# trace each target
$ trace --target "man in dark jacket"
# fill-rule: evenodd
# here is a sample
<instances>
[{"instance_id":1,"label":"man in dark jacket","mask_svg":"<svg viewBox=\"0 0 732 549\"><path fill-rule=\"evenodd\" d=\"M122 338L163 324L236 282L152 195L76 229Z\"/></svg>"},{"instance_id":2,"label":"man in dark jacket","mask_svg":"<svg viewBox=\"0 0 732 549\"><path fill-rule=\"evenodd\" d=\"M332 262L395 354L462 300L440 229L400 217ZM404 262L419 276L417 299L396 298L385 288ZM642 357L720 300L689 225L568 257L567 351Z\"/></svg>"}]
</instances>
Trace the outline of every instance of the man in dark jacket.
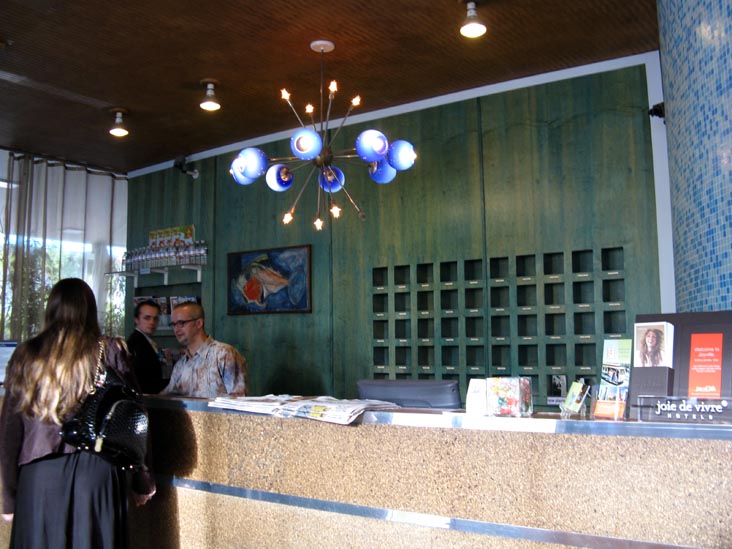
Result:
<instances>
[{"instance_id":1,"label":"man in dark jacket","mask_svg":"<svg viewBox=\"0 0 732 549\"><path fill-rule=\"evenodd\" d=\"M143 392L147 394L158 394L167 384L167 380L163 378L162 362L163 358L151 336L153 335L157 328L160 315L160 306L154 300L146 300L137 304L134 311L135 331L127 338L127 344L133 359L133 367L140 386Z\"/></svg>"}]
</instances>

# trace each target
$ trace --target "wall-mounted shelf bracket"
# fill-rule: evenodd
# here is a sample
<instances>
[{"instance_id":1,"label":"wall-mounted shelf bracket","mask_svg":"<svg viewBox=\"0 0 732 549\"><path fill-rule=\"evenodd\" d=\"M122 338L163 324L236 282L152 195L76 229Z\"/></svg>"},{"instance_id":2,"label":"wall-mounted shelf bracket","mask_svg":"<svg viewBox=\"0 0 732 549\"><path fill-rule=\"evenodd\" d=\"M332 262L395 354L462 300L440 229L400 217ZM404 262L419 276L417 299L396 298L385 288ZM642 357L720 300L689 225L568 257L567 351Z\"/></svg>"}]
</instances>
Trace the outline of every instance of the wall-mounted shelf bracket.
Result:
<instances>
[{"instance_id":1,"label":"wall-mounted shelf bracket","mask_svg":"<svg viewBox=\"0 0 732 549\"><path fill-rule=\"evenodd\" d=\"M202 266L200 265L180 265L180 268L183 269L191 270L195 270L197 274L196 273L197 282L200 283L202 279Z\"/></svg>"},{"instance_id":2,"label":"wall-mounted shelf bracket","mask_svg":"<svg viewBox=\"0 0 732 549\"><path fill-rule=\"evenodd\" d=\"M169 274L168 268L153 268L149 269L150 274L151 273L155 273L162 274L163 276L163 285L168 285L168 272ZM141 269L140 273L143 274L143 272Z\"/></svg>"},{"instance_id":3,"label":"wall-mounted shelf bracket","mask_svg":"<svg viewBox=\"0 0 732 549\"><path fill-rule=\"evenodd\" d=\"M120 271L116 271L114 272L108 272L104 274L107 276L114 276L112 275L119 276L132 277L134 286L136 288L138 284L138 272Z\"/></svg>"}]
</instances>

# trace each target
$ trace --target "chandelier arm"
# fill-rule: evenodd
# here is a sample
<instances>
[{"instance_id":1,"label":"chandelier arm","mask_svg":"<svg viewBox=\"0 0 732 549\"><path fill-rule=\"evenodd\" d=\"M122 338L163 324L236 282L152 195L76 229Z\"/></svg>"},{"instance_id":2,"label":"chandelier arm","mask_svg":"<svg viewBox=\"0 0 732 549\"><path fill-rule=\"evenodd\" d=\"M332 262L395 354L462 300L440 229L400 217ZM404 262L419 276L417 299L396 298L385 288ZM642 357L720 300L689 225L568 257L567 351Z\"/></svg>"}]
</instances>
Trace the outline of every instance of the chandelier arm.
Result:
<instances>
[{"instance_id":1,"label":"chandelier arm","mask_svg":"<svg viewBox=\"0 0 732 549\"><path fill-rule=\"evenodd\" d=\"M343 191L352 205L356 211L358 215L361 220L365 220L366 216L365 214L359 207L348 192L344 186L341 190Z\"/></svg>"},{"instance_id":2,"label":"chandelier arm","mask_svg":"<svg viewBox=\"0 0 732 549\"><path fill-rule=\"evenodd\" d=\"M343 155L344 155L348 153L356 153L356 149L355 147L352 147L344 149L338 151L334 154Z\"/></svg>"},{"instance_id":3,"label":"chandelier arm","mask_svg":"<svg viewBox=\"0 0 732 549\"><path fill-rule=\"evenodd\" d=\"M333 169L332 165L328 165L323 168L323 172L327 172L331 174L333 178L337 181L341 188L345 185L345 181L339 178L338 173ZM332 185L329 185L328 193L329 191L332 197L332 190L331 192Z\"/></svg>"},{"instance_id":4,"label":"chandelier arm","mask_svg":"<svg viewBox=\"0 0 732 549\"><path fill-rule=\"evenodd\" d=\"M329 93L329 98L327 111L326 115L325 124L322 137L324 142L329 124L331 111L334 95L333 93ZM328 146L332 142L332 138L328 142Z\"/></svg>"},{"instance_id":5,"label":"chandelier arm","mask_svg":"<svg viewBox=\"0 0 732 549\"><path fill-rule=\"evenodd\" d=\"M304 182L297 196L295 201L289 211L293 213L305 189L308 185L312 177L316 170L317 169L313 168Z\"/></svg>"},{"instance_id":6,"label":"chandelier arm","mask_svg":"<svg viewBox=\"0 0 732 549\"><path fill-rule=\"evenodd\" d=\"M332 166L326 166L323 171L329 171L339 184L341 190L344 190L345 194L348 196L348 194L344 187L345 185L345 181L339 177L337 171L333 170ZM329 185L328 191L325 191L327 196L329 196L330 203L331 207L335 205L337 206L335 199L333 196L332 185ZM360 211L353 201L350 196L348 197L351 203L355 205L357 211ZM339 217L339 215L334 215L335 218Z\"/></svg>"},{"instance_id":7,"label":"chandelier arm","mask_svg":"<svg viewBox=\"0 0 732 549\"><path fill-rule=\"evenodd\" d=\"M288 157L284 157L270 158L268 159L270 163L285 162L293 161L294 160L298 160L298 158L294 156L290 156ZM309 163L306 160L305 163Z\"/></svg>"},{"instance_id":8,"label":"chandelier arm","mask_svg":"<svg viewBox=\"0 0 732 549\"><path fill-rule=\"evenodd\" d=\"M357 166L364 166L364 162L360 159L360 157L355 156L351 156L347 157L343 156L345 157L338 157L339 160L343 160L344 165L345 164ZM371 165L367 161L366 166Z\"/></svg>"},{"instance_id":9,"label":"chandelier arm","mask_svg":"<svg viewBox=\"0 0 732 549\"><path fill-rule=\"evenodd\" d=\"M323 200L323 206L325 206L325 200L327 199L330 206L329 210L333 213L331 208L334 206L338 206L333 196L332 185L328 185L328 191L324 190L325 194L325 198ZM338 177L338 173L334 170L332 166L326 166L322 171L327 171L331 173L342 189L345 184L345 182ZM318 208L320 208L320 200L318 200ZM320 193L320 186L318 186L318 193ZM340 217L334 214L333 217ZM353 203L353 200L350 201Z\"/></svg>"},{"instance_id":10,"label":"chandelier arm","mask_svg":"<svg viewBox=\"0 0 732 549\"><path fill-rule=\"evenodd\" d=\"M313 165L311 161L306 161L302 163L301 163L294 167L289 170L292 172L294 172L308 166L312 166Z\"/></svg>"},{"instance_id":11,"label":"chandelier arm","mask_svg":"<svg viewBox=\"0 0 732 549\"><path fill-rule=\"evenodd\" d=\"M324 69L325 65L324 58L324 49L321 48L320 53L320 87L319 91L320 99L320 130L323 137L325 136L325 131L323 115L324 99Z\"/></svg>"},{"instance_id":12,"label":"chandelier arm","mask_svg":"<svg viewBox=\"0 0 732 549\"><path fill-rule=\"evenodd\" d=\"M301 161L294 166L295 167L287 166L291 172L295 173L294 172L308 166L312 166L312 161ZM272 158L268 159L271 165L275 163L284 162L288 162L294 160L298 160L297 157L284 157L280 158Z\"/></svg>"},{"instance_id":13,"label":"chandelier arm","mask_svg":"<svg viewBox=\"0 0 732 549\"><path fill-rule=\"evenodd\" d=\"M300 125L300 126L304 128L305 126L303 122L288 97L286 101L289 106L296 117Z\"/></svg>"},{"instance_id":14,"label":"chandelier arm","mask_svg":"<svg viewBox=\"0 0 732 549\"><path fill-rule=\"evenodd\" d=\"M333 195L333 191L328 191L327 193L329 197L328 210L331 214L334 219L338 219L340 216L341 209L338 205Z\"/></svg>"},{"instance_id":15,"label":"chandelier arm","mask_svg":"<svg viewBox=\"0 0 732 549\"><path fill-rule=\"evenodd\" d=\"M317 188L317 193L318 191L317 198L317 202L316 219L321 217L320 216L321 206L321 201L322 189L320 185L318 185Z\"/></svg>"},{"instance_id":16,"label":"chandelier arm","mask_svg":"<svg viewBox=\"0 0 732 549\"><path fill-rule=\"evenodd\" d=\"M335 133L330 140L331 144L333 141L337 136L343 127L347 119L352 111L354 107L351 103L348 109L346 113L346 114L342 120Z\"/></svg>"},{"instance_id":17,"label":"chandelier arm","mask_svg":"<svg viewBox=\"0 0 732 549\"><path fill-rule=\"evenodd\" d=\"M345 188L345 180L344 182L345 177L342 179L339 178L337 173L333 170L332 171L332 167L329 167L331 171L340 185L341 189L345 191L344 186ZM333 196L332 187L329 187L329 191L331 202L334 206L336 204L335 200Z\"/></svg>"},{"instance_id":18,"label":"chandelier arm","mask_svg":"<svg viewBox=\"0 0 732 549\"><path fill-rule=\"evenodd\" d=\"M280 158L272 158L268 159L270 164L282 162L288 162L294 160L298 160L297 157L282 157ZM308 166L312 165L312 161L302 161L293 167L288 166L291 172L293 172Z\"/></svg>"}]
</instances>

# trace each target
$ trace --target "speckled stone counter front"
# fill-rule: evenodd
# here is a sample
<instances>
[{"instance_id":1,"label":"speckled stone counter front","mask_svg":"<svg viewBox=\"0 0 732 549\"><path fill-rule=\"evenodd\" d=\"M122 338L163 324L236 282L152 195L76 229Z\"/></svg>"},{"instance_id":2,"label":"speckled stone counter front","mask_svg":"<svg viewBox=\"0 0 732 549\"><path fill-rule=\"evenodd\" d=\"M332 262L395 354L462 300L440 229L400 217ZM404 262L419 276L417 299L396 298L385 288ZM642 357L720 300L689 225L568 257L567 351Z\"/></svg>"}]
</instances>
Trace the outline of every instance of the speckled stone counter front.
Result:
<instances>
[{"instance_id":1,"label":"speckled stone counter front","mask_svg":"<svg viewBox=\"0 0 732 549\"><path fill-rule=\"evenodd\" d=\"M152 425L155 441L156 470L164 486L166 478L176 480L175 488L162 486L157 502L143 513L132 513L140 528L133 531L137 546L160 546L161 524L175 516L181 546L210 547L384 547L547 546L538 542L563 544L575 534L586 534L585 543L624 546L638 542L697 547L732 547L732 528L727 517L732 516L732 441L715 439L514 432L509 418L502 429L436 428L364 423L346 426L301 419L284 419L231 412L157 408L152 403ZM493 531L478 533L452 530L450 522L492 524ZM363 509L386 511L376 519ZM508 536L500 536L501 526L512 527ZM557 533L537 537L544 530ZM187 546L185 539L200 540Z\"/></svg>"},{"instance_id":2,"label":"speckled stone counter front","mask_svg":"<svg viewBox=\"0 0 732 549\"><path fill-rule=\"evenodd\" d=\"M711 434L685 427L683 432L624 424L576 422L571 432L563 432L568 423L547 423L540 419L506 419L500 422L466 421L457 428L439 417L422 427L417 414L395 413L387 425L378 419L345 426L300 419L286 419L207 409L204 402L163 400L149 402L159 491L150 505L130 511L132 548L196 547L441 548L483 547L516 548L581 546L592 547L732 547L732 426L717 426ZM10 526L0 525L0 543L7 540Z\"/></svg>"}]
</instances>

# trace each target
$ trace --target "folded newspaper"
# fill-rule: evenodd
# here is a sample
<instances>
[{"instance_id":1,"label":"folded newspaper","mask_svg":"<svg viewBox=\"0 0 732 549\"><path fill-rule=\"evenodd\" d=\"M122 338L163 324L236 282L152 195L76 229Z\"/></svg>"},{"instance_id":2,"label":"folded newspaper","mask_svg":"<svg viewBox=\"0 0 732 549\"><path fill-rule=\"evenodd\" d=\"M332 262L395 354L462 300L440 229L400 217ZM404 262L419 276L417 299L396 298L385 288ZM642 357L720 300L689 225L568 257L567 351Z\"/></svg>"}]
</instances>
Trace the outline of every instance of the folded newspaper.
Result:
<instances>
[{"instance_id":1,"label":"folded newspaper","mask_svg":"<svg viewBox=\"0 0 732 549\"><path fill-rule=\"evenodd\" d=\"M298 417L340 424L351 424L364 410L378 410L400 408L395 404L390 402L375 400L351 400L337 399L329 396L309 397L286 395L271 395L256 397L219 397L208 403L209 407L230 409L272 415L278 417Z\"/></svg>"}]
</instances>

